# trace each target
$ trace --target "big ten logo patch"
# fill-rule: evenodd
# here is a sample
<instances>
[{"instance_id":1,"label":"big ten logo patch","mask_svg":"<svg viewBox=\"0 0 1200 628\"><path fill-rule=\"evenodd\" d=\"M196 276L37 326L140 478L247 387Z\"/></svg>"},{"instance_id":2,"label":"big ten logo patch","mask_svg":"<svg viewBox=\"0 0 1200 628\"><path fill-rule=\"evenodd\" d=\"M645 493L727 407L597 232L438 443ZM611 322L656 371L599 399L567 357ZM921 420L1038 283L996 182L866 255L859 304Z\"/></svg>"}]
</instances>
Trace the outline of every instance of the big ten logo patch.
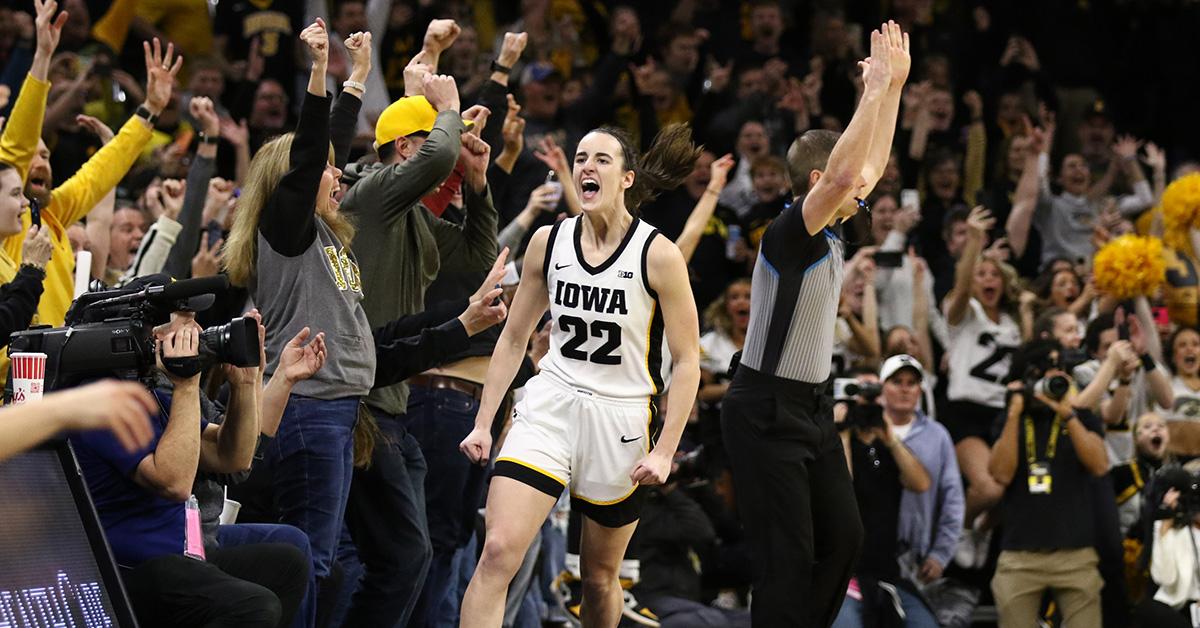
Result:
<instances>
[{"instance_id":1,"label":"big ten logo patch","mask_svg":"<svg viewBox=\"0 0 1200 628\"><path fill-rule=\"evenodd\" d=\"M325 246L324 250L337 286L341 290L349 290L361 294L361 277L359 268L356 262L350 258L345 248L338 250L332 246Z\"/></svg>"}]
</instances>

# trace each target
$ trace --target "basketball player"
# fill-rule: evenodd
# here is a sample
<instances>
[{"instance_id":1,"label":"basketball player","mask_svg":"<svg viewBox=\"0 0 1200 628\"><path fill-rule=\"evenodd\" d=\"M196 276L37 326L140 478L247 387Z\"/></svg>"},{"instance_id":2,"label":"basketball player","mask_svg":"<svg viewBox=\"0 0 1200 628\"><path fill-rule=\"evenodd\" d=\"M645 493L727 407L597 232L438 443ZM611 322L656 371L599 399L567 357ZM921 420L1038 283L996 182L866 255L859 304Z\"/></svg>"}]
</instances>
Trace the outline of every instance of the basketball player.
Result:
<instances>
[{"instance_id":1,"label":"basketball player","mask_svg":"<svg viewBox=\"0 0 1200 628\"><path fill-rule=\"evenodd\" d=\"M548 352L514 412L512 426L497 458L486 505L486 538L480 561L462 602L461 627L500 627L507 589L528 548L564 488L571 491L572 507L584 515L581 550L582 622L589 626L616 626L624 604L618 578L621 559L638 520L647 485L664 483L699 384L698 320L683 256L674 244L635 216L638 206L660 189L675 187L690 173L699 154L686 125L664 127L643 159L622 130L604 128L590 132L578 144L572 178L582 204L583 214L540 229L531 240L509 320L490 363L475 429L460 445L470 460L486 464L491 448L490 424L526 350L527 340L548 305L554 321ZM664 333L673 365L668 415L658 440L655 398L666 387L667 369L663 344Z\"/></svg>"},{"instance_id":2,"label":"basketball player","mask_svg":"<svg viewBox=\"0 0 1200 628\"><path fill-rule=\"evenodd\" d=\"M794 142L787 154L794 199L764 233L752 278L751 315L744 349L722 407L722 432L731 464L738 508L753 552L754 583L751 613L754 627L789 627L828 626L837 614L862 541L862 527L842 447L833 422L829 390L834 328L843 275L844 243L831 227L855 214L879 179L888 161L902 89L910 64L908 37L891 21L871 34L871 56L862 62L864 91L855 113L842 136L828 131L808 131Z\"/></svg>"}]
</instances>

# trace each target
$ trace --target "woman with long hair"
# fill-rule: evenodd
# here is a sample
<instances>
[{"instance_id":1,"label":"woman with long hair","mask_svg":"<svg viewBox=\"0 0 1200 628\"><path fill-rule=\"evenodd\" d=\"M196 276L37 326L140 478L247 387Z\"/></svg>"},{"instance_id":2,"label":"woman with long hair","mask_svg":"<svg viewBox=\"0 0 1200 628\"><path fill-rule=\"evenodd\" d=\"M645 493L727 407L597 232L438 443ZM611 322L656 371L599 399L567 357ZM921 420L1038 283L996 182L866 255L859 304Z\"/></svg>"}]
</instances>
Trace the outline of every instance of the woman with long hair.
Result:
<instances>
[{"instance_id":1,"label":"woman with long hair","mask_svg":"<svg viewBox=\"0 0 1200 628\"><path fill-rule=\"evenodd\" d=\"M329 41L324 22L319 19L300 34L312 59L311 74L295 131L266 142L253 159L239 201L238 211L225 247L224 267L233 283L248 288L268 330L265 341L268 374L273 372L288 341L307 326L329 338L326 366L313 377L294 386L275 438L266 448L263 462L272 478L274 507L281 522L297 526L309 535L318 584L329 575L339 537L352 474L352 434L357 420L360 400L372 387L376 373L376 353L372 344L372 331L361 305L362 293L357 264L348 247L354 231L349 221L338 212L339 168L346 161L361 101L361 91L348 86L331 110L325 87ZM351 79L362 82L370 66L370 34L355 33L345 43L355 64Z\"/></svg>"},{"instance_id":2,"label":"woman with long hair","mask_svg":"<svg viewBox=\"0 0 1200 628\"><path fill-rule=\"evenodd\" d=\"M956 282L944 305L946 319L950 329L948 390L946 411L939 416L954 439L959 465L968 480L965 522L970 526L976 516L996 506L1003 494L1003 486L996 482L988 471L991 447L997 435L994 427L1005 406L1005 387L1002 381L1009 371L1013 354L1022 341L1021 329L1014 315L1014 288L1011 274L998 262L982 255L987 238L995 220L984 207L975 207L968 216L969 237L956 268Z\"/></svg>"},{"instance_id":3,"label":"woman with long hair","mask_svg":"<svg viewBox=\"0 0 1200 628\"><path fill-rule=\"evenodd\" d=\"M474 430L459 446L472 462L485 464L492 452L491 423L524 355L528 338L548 306L554 322L549 350L515 410L512 425L497 458L486 507L486 539L477 568L462 603L461 627L500 627L506 591L531 542L564 488L571 490L572 507L584 515L581 560L584 626L616 626L624 603L617 577L622 557L637 523L648 486L664 483L697 391L699 380L698 320L685 263L679 248L637 217L638 207L661 189L677 187L689 173L699 154L687 126L671 124L659 133L646 155L640 157L623 130L608 128L595 129L580 140L574 160L573 179L584 213L536 231L529 245L510 319L493 353ZM664 428L658 430L656 399L666 386L669 366L672 383Z\"/></svg>"}]
</instances>

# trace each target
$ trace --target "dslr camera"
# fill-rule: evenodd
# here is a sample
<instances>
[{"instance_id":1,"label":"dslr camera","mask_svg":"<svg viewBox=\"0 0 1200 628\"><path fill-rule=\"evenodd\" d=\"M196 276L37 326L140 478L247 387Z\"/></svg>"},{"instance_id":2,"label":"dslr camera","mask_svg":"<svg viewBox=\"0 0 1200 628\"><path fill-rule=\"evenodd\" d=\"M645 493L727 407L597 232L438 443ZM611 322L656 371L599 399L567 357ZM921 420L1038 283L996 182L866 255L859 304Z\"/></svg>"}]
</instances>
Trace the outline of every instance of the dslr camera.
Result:
<instances>
[{"instance_id":1,"label":"dslr camera","mask_svg":"<svg viewBox=\"0 0 1200 628\"><path fill-rule=\"evenodd\" d=\"M172 311L204 311L216 300L214 294L228 289L228 280L222 276L172 282L167 275L152 275L138 279L122 289L83 293L72 305L63 327L40 326L12 334L8 352L39 352L47 355L44 390L49 391L67 388L100 378L114 378L141 382L148 387L153 386L157 351L153 333L155 327L169 321ZM242 367L259 366L260 346L256 321L251 318L237 318L228 323L204 329L199 340L200 358L205 368L219 362Z\"/></svg>"},{"instance_id":2,"label":"dslr camera","mask_svg":"<svg viewBox=\"0 0 1200 628\"><path fill-rule=\"evenodd\" d=\"M1162 504L1163 497L1169 489L1176 489L1180 493L1176 508L1172 511L1163 511L1158 518L1174 518L1177 524L1182 524L1200 513L1200 477L1184 468L1174 465L1169 465L1160 470L1155 481L1156 487L1153 504Z\"/></svg>"}]
</instances>

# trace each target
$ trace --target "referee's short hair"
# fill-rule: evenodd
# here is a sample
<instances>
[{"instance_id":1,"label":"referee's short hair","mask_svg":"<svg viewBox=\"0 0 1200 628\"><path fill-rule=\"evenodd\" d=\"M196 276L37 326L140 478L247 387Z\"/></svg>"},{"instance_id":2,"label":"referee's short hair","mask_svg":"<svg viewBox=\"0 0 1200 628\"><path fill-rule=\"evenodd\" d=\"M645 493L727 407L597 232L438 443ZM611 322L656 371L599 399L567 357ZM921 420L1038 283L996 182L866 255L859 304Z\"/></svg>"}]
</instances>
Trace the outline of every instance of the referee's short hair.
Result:
<instances>
[{"instance_id":1,"label":"referee's short hair","mask_svg":"<svg viewBox=\"0 0 1200 628\"><path fill-rule=\"evenodd\" d=\"M841 133L820 129L807 131L795 140L790 147L787 154L788 172L792 191L795 196L800 196L808 192L809 186L809 175L814 170L823 171L827 166L830 155Z\"/></svg>"}]
</instances>

